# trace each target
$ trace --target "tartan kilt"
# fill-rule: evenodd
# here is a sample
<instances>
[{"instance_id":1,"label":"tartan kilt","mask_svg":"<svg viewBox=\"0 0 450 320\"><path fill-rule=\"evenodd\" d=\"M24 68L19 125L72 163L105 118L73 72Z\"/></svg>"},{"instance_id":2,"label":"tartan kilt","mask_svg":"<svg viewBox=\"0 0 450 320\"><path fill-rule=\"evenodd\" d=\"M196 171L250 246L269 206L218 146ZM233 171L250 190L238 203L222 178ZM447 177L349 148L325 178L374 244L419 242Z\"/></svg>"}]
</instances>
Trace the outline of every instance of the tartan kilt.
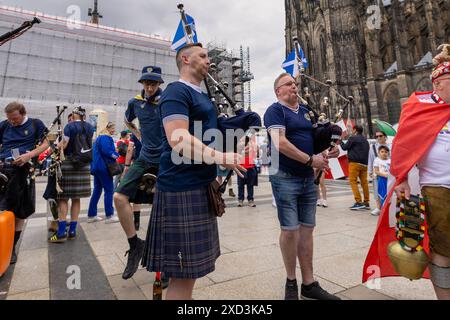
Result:
<instances>
[{"instance_id":1,"label":"tartan kilt","mask_svg":"<svg viewBox=\"0 0 450 320\"><path fill-rule=\"evenodd\" d=\"M60 185L63 191L62 193L58 194L57 199L60 200L87 198L91 197L91 187L90 168L89 164L81 168L75 168L73 165L71 160L64 160L61 165L62 176Z\"/></svg>"},{"instance_id":2,"label":"tartan kilt","mask_svg":"<svg viewBox=\"0 0 450 320\"><path fill-rule=\"evenodd\" d=\"M25 220L35 212L36 195L35 188L35 179L29 179L30 166L27 164L22 167L7 164L0 167L0 172L8 178L8 182L0 194L0 211L4 211L4 210L13 212L16 218Z\"/></svg>"},{"instance_id":3,"label":"tartan kilt","mask_svg":"<svg viewBox=\"0 0 450 320\"><path fill-rule=\"evenodd\" d=\"M209 207L207 187L201 189L185 192L164 192L156 191L146 239L142 264L148 271L153 272L162 271L170 278L185 279L197 279L205 276L215 270L215 261L220 255L220 250L217 218Z\"/></svg>"}]
</instances>

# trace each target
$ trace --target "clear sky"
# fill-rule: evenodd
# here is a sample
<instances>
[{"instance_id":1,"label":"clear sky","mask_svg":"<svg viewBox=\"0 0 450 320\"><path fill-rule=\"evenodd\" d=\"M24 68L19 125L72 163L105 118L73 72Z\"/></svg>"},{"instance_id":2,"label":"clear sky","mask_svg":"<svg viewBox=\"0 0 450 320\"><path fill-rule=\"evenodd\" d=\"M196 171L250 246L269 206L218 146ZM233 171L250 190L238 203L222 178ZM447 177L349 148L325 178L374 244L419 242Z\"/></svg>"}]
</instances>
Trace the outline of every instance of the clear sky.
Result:
<instances>
[{"instance_id":1,"label":"clear sky","mask_svg":"<svg viewBox=\"0 0 450 320\"><path fill-rule=\"evenodd\" d=\"M284 0L145 0L99 0L99 11L105 17L100 21L103 25L152 34L157 34L165 38L172 40L180 19L177 4L181 2L185 5L185 11L195 19L199 41L205 44L211 41L225 43L228 49L233 49L238 53L239 45L250 46L251 62L251 69L255 77L252 83L252 95L253 109L262 115L267 107L276 100L273 91L273 80L282 72L281 65L285 57L285 42L284 38L285 20ZM93 7L94 0L0 0L0 4L19 7L29 10L36 10L50 14L68 17L67 8L71 5L77 5L81 8L82 20L89 20L87 13L89 7Z\"/></svg>"}]
</instances>

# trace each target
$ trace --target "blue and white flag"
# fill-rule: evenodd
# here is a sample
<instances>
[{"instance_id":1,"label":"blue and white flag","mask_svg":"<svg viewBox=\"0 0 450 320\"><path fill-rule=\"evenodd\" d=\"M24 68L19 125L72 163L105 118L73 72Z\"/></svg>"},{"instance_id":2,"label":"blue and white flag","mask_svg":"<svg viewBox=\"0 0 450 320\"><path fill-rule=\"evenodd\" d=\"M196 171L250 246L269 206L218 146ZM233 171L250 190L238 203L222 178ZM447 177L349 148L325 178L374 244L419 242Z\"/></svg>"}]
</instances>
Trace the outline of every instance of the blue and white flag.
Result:
<instances>
[{"instance_id":1,"label":"blue and white flag","mask_svg":"<svg viewBox=\"0 0 450 320\"><path fill-rule=\"evenodd\" d=\"M186 16L187 22L190 27L192 31L192 37L193 38L189 39L185 31L184 25L182 20L181 19L174 38L172 44L171 49L178 51L180 49L188 43L198 43L198 42L194 19L190 16L186 14Z\"/></svg>"},{"instance_id":2,"label":"blue and white flag","mask_svg":"<svg viewBox=\"0 0 450 320\"><path fill-rule=\"evenodd\" d=\"M282 67L286 72L290 74L295 78L300 75L300 72L302 68L302 66L305 70L309 65L307 60L301 47L299 48L299 52L294 48L282 65Z\"/></svg>"}]
</instances>

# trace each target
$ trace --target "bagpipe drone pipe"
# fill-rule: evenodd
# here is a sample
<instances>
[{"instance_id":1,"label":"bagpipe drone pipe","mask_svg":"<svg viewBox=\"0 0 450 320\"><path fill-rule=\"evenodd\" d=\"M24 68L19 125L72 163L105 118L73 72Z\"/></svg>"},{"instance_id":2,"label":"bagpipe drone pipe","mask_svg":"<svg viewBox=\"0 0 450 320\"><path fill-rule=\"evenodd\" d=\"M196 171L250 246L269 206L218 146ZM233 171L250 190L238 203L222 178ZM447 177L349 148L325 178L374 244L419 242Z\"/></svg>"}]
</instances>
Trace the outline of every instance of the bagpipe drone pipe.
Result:
<instances>
[{"instance_id":1,"label":"bagpipe drone pipe","mask_svg":"<svg viewBox=\"0 0 450 320\"><path fill-rule=\"evenodd\" d=\"M296 54L295 55L296 61L299 67L298 80L303 79L302 82L308 80L329 90L334 92L338 98L342 99L345 103L344 108L341 108L336 116L333 123L326 119L320 119L318 115L310 106L308 102L298 95L300 102L309 109L311 120L313 124L314 146L314 154L316 155L328 149L330 151L341 142L343 130L336 123L341 120L346 109L353 103L354 99L352 96L345 97L339 93L336 89L332 87L332 81L327 79L326 83L305 74L304 62L300 56L301 49L297 37L293 37L293 41ZM318 185L320 181L323 171L321 170L315 180L315 184Z\"/></svg>"},{"instance_id":2,"label":"bagpipe drone pipe","mask_svg":"<svg viewBox=\"0 0 450 320\"><path fill-rule=\"evenodd\" d=\"M64 158L64 154L62 150L58 149L58 144L62 139L63 134L61 117L68 107L66 106L61 107L56 105L57 114L48 131L41 139L41 141L48 139L51 152L41 161L45 163L49 157L51 160L50 165L39 174L42 175L47 174L48 178L46 189L43 194L43 198L48 201L49 208L55 221L58 219L57 201L57 195L63 191L59 184L62 174L60 166ZM51 133L56 125L57 127L57 131L56 135Z\"/></svg>"},{"instance_id":3,"label":"bagpipe drone pipe","mask_svg":"<svg viewBox=\"0 0 450 320\"><path fill-rule=\"evenodd\" d=\"M20 36L22 35L31 28L34 24L38 24L42 21L36 17L34 17L33 20L23 22L23 23L20 27L15 29L0 36L0 46L11 40L15 39Z\"/></svg>"},{"instance_id":4,"label":"bagpipe drone pipe","mask_svg":"<svg viewBox=\"0 0 450 320\"><path fill-rule=\"evenodd\" d=\"M327 120L322 121L318 120L313 130L314 146L314 154L319 154L326 150L331 148L335 146L336 144L341 138L343 132L341 128L337 125Z\"/></svg>"}]
</instances>

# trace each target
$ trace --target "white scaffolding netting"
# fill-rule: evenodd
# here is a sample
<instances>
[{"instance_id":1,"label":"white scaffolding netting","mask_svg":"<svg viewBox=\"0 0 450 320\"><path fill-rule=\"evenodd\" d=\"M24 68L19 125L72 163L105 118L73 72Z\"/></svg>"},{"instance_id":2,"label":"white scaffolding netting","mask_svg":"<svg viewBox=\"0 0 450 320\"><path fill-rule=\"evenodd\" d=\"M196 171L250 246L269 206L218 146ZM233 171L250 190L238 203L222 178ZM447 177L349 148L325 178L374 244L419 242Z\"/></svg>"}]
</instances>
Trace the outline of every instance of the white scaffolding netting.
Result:
<instances>
[{"instance_id":1,"label":"white scaffolding netting","mask_svg":"<svg viewBox=\"0 0 450 320\"><path fill-rule=\"evenodd\" d=\"M87 27L76 30L70 30L62 22L56 23L42 18L42 23L35 26L23 35L7 43L0 47L0 100L3 108L9 101L18 100L24 102L31 116L37 116L47 123L54 118L56 105L83 105L90 109L101 107L110 113L110 119L122 121L127 101L140 92L141 87L137 81L144 66L154 65L161 66L166 84L178 80L178 72L175 62L175 52L170 49L170 42L143 36L110 30L104 27L92 30ZM9 12L4 12L0 7L0 35L20 26L24 20L31 20L31 16L13 15Z\"/></svg>"}]
</instances>

